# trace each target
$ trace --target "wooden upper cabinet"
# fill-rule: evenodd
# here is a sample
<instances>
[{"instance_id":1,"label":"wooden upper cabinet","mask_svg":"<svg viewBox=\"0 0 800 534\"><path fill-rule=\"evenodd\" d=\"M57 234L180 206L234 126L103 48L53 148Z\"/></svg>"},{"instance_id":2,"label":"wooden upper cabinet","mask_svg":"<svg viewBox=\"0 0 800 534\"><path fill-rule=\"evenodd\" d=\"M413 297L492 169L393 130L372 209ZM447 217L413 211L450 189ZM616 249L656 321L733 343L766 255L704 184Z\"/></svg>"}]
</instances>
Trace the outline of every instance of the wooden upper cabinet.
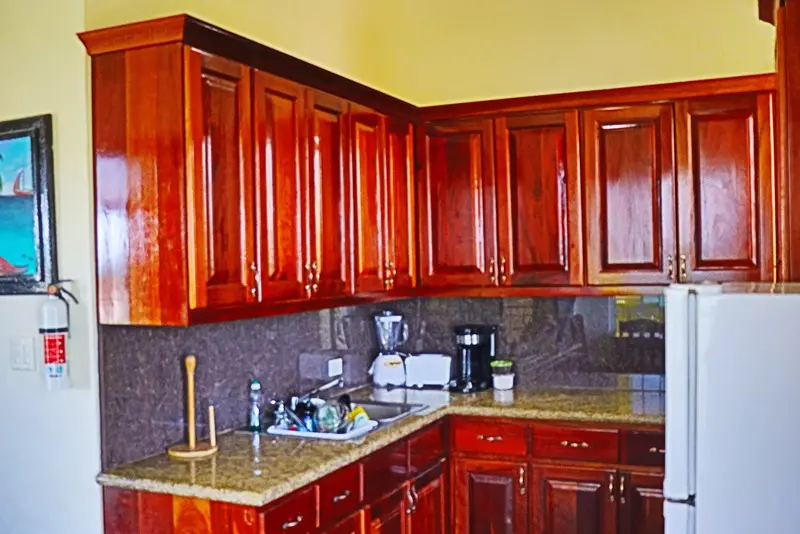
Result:
<instances>
[{"instance_id":1,"label":"wooden upper cabinet","mask_svg":"<svg viewBox=\"0 0 800 534\"><path fill-rule=\"evenodd\" d=\"M309 91L307 100L308 142L308 180L306 209L307 223L307 254L304 269L310 292L309 296L339 296L352 293L350 269L351 245L350 232L351 216L350 196L349 133L347 122L348 103L340 99L317 91Z\"/></svg>"},{"instance_id":2,"label":"wooden upper cabinet","mask_svg":"<svg viewBox=\"0 0 800 534\"><path fill-rule=\"evenodd\" d=\"M574 468L558 466L534 467L531 496L532 502L533 534L551 534L570 533L593 534L617 534L617 519L616 472L612 470Z\"/></svg>"},{"instance_id":3,"label":"wooden upper cabinet","mask_svg":"<svg viewBox=\"0 0 800 534\"><path fill-rule=\"evenodd\" d=\"M495 120L499 248L500 252L498 271L500 285L583 285L581 189L579 155L579 120L577 111L567 111L503 117Z\"/></svg>"},{"instance_id":4,"label":"wooden upper cabinet","mask_svg":"<svg viewBox=\"0 0 800 534\"><path fill-rule=\"evenodd\" d=\"M258 220L258 252L257 269L261 299L266 301L298 298L303 296L303 206L301 193L304 189L306 152L305 117L305 90L302 86L260 71L255 71L253 92L256 193Z\"/></svg>"},{"instance_id":5,"label":"wooden upper cabinet","mask_svg":"<svg viewBox=\"0 0 800 534\"><path fill-rule=\"evenodd\" d=\"M528 466L524 463L457 458L455 462L452 497L454 514L452 531L456 533L471 534L495 533L500 534L528 534L528 503L527 486ZM547 531L548 534L559 531Z\"/></svg>"},{"instance_id":6,"label":"wooden upper cabinet","mask_svg":"<svg viewBox=\"0 0 800 534\"><path fill-rule=\"evenodd\" d=\"M418 182L419 198L420 281L423 286L479 286L496 285L496 263L495 192L492 123L490 119L437 121L420 127L417 156L424 162Z\"/></svg>"},{"instance_id":7,"label":"wooden upper cabinet","mask_svg":"<svg viewBox=\"0 0 800 534\"><path fill-rule=\"evenodd\" d=\"M629 473L621 472L619 484L619 534L665 534L663 509L664 502L663 489L664 478L662 474L636 473Z\"/></svg>"},{"instance_id":8,"label":"wooden upper cabinet","mask_svg":"<svg viewBox=\"0 0 800 534\"><path fill-rule=\"evenodd\" d=\"M391 275L389 289L410 289L416 286L416 257L417 243L414 177L414 161L412 127L408 122L388 118L387 123L387 142L386 146L387 166L387 254Z\"/></svg>"},{"instance_id":9,"label":"wooden upper cabinet","mask_svg":"<svg viewBox=\"0 0 800 534\"><path fill-rule=\"evenodd\" d=\"M588 281L590 285L669 284L676 268L675 247L675 178L674 173L673 104L655 104L612 109L586 110L583 117L586 193L586 227L587 233L586 254Z\"/></svg>"},{"instance_id":10,"label":"wooden upper cabinet","mask_svg":"<svg viewBox=\"0 0 800 534\"><path fill-rule=\"evenodd\" d=\"M256 300L258 291L256 286L255 219L253 173L250 69L232 61L200 53L187 48L185 52L186 132L188 201L187 205L188 231L190 308L195 309L242 304Z\"/></svg>"},{"instance_id":11,"label":"wooden upper cabinet","mask_svg":"<svg viewBox=\"0 0 800 534\"><path fill-rule=\"evenodd\" d=\"M356 292L371 292L386 289L384 282L388 269L387 238L387 197L385 133L385 124L384 117L370 109L352 103L350 116L353 187L353 262Z\"/></svg>"},{"instance_id":12,"label":"wooden upper cabinet","mask_svg":"<svg viewBox=\"0 0 800 534\"><path fill-rule=\"evenodd\" d=\"M727 281L773 281L775 276L773 187L774 181L773 94L760 93L695 99L676 103L676 127L679 204L679 260L678 277L680 282Z\"/></svg>"}]
</instances>

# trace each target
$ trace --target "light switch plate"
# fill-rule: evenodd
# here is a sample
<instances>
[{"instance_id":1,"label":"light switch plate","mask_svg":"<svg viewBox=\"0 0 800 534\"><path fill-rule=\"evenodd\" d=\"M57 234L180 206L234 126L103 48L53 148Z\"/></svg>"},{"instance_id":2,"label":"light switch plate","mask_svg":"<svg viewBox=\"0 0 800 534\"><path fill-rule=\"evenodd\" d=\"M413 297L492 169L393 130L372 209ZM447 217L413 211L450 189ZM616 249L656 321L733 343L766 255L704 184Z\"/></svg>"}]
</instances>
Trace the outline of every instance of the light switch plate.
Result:
<instances>
[{"instance_id":1,"label":"light switch plate","mask_svg":"<svg viewBox=\"0 0 800 534\"><path fill-rule=\"evenodd\" d=\"M36 371L34 351L34 338L24 337L21 338L13 338L10 342L11 366L12 370L25 371Z\"/></svg>"},{"instance_id":2,"label":"light switch plate","mask_svg":"<svg viewBox=\"0 0 800 534\"><path fill-rule=\"evenodd\" d=\"M334 377L341 376L343 373L343 358L336 358L328 360L328 377Z\"/></svg>"}]
</instances>

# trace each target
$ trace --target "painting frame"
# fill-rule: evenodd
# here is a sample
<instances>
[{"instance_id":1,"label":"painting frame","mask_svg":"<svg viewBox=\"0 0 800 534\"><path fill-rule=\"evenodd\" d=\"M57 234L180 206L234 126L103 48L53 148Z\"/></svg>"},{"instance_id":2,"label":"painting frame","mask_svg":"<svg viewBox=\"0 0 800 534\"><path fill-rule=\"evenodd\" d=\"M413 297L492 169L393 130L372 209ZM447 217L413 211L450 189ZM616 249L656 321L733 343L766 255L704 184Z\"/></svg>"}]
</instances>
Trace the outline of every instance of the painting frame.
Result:
<instances>
[{"instance_id":1,"label":"painting frame","mask_svg":"<svg viewBox=\"0 0 800 534\"><path fill-rule=\"evenodd\" d=\"M55 220L53 144L52 123L52 114L45 114L31 117L9 120L0 122L0 148L4 141L26 138L30 138L31 189L19 195L32 196L32 204L35 270L35 274L25 273L4 274L0 279L0 295L43 294L47 292L47 287L58 279ZM14 195L18 184L14 183Z\"/></svg>"}]
</instances>

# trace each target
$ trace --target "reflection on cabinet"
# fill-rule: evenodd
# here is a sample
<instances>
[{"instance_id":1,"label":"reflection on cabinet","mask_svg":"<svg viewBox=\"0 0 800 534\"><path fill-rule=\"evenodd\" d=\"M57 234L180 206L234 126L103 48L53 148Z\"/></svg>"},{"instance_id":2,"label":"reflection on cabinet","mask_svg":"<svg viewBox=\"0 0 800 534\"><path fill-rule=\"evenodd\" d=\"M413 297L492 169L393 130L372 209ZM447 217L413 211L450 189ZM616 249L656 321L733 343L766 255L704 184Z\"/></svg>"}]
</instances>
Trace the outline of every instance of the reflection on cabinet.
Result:
<instances>
[{"instance_id":1,"label":"reflection on cabinet","mask_svg":"<svg viewBox=\"0 0 800 534\"><path fill-rule=\"evenodd\" d=\"M533 468L532 499L534 508L532 512L534 534L555 534L579 532L589 534L616 534L616 472L612 470L575 468L560 466L538 466Z\"/></svg>"},{"instance_id":2,"label":"reflection on cabinet","mask_svg":"<svg viewBox=\"0 0 800 534\"><path fill-rule=\"evenodd\" d=\"M664 534L664 528L663 503L664 503L663 490L664 478L662 474L636 473L629 473L621 472L620 478L619 527L619 534Z\"/></svg>"},{"instance_id":3,"label":"reflection on cabinet","mask_svg":"<svg viewBox=\"0 0 800 534\"><path fill-rule=\"evenodd\" d=\"M468 534L498 533L509 534L526 534L528 530L528 507L527 484L528 468L526 463L465 458L459 458L454 461L453 499L454 515L453 520L454 532Z\"/></svg>"},{"instance_id":4,"label":"reflection on cabinet","mask_svg":"<svg viewBox=\"0 0 800 534\"><path fill-rule=\"evenodd\" d=\"M673 161L673 110L671 104L653 104L614 109L586 110L583 115L586 190L587 262L588 283L596 285L651 284L669 284L675 271L675 181Z\"/></svg>"},{"instance_id":5,"label":"reflection on cabinet","mask_svg":"<svg viewBox=\"0 0 800 534\"><path fill-rule=\"evenodd\" d=\"M495 120L496 142L498 226L500 253L498 271L500 285L583 285L581 194L579 155L579 124L577 111L508 116Z\"/></svg>"},{"instance_id":6,"label":"reflection on cabinet","mask_svg":"<svg viewBox=\"0 0 800 534\"><path fill-rule=\"evenodd\" d=\"M387 161L387 242L385 267L390 272L390 276L385 282L390 290L408 290L416 286L416 258L417 242L414 176L414 157L411 125L406 121L389 119L387 121L387 143L386 147Z\"/></svg>"},{"instance_id":7,"label":"reflection on cabinet","mask_svg":"<svg viewBox=\"0 0 800 534\"><path fill-rule=\"evenodd\" d=\"M424 286L477 286L496 285L496 249L494 165L491 121L480 119L430 123L420 128L418 137L417 156L424 163L418 182L420 223L419 227L420 283Z\"/></svg>"},{"instance_id":8,"label":"reflection on cabinet","mask_svg":"<svg viewBox=\"0 0 800 534\"><path fill-rule=\"evenodd\" d=\"M678 185L679 257L678 281L693 283L708 281L773 281L775 271L773 235L774 221L773 191L774 181L773 140L773 94L761 93L705 98L681 101L676 104Z\"/></svg>"}]
</instances>

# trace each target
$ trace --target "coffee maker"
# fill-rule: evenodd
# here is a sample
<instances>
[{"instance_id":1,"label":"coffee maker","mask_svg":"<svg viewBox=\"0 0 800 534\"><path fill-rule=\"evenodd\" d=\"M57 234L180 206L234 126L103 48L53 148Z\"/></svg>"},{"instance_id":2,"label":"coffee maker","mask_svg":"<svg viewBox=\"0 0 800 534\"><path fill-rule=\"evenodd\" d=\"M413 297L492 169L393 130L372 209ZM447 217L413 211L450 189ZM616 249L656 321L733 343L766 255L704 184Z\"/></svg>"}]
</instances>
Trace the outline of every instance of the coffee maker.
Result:
<instances>
[{"instance_id":1,"label":"coffee maker","mask_svg":"<svg viewBox=\"0 0 800 534\"><path fill-rule=\"evenodd\" d=\"M495 359L496 343L496 327L488 325L462 325L454 328L457 352L453 379L450 384L450 391L467 393L478 392L489 388L492 380L490 363Z\"/></svg>"},{"instance_id":2,"label":"coffee maker","mask_svg":"<svg viewBox=\"0 0 800 534\"><path fill-rule=\"evenodd\" d=\"M373 377L373 383L377 386L400 386L405 385L406 377L405 366L402 353L398 352L398 347L408 340L408 325L400 314L385 310L375 315L374 319L379 350L378 354L369 372Z\"/></svg>"}]
</instances>

